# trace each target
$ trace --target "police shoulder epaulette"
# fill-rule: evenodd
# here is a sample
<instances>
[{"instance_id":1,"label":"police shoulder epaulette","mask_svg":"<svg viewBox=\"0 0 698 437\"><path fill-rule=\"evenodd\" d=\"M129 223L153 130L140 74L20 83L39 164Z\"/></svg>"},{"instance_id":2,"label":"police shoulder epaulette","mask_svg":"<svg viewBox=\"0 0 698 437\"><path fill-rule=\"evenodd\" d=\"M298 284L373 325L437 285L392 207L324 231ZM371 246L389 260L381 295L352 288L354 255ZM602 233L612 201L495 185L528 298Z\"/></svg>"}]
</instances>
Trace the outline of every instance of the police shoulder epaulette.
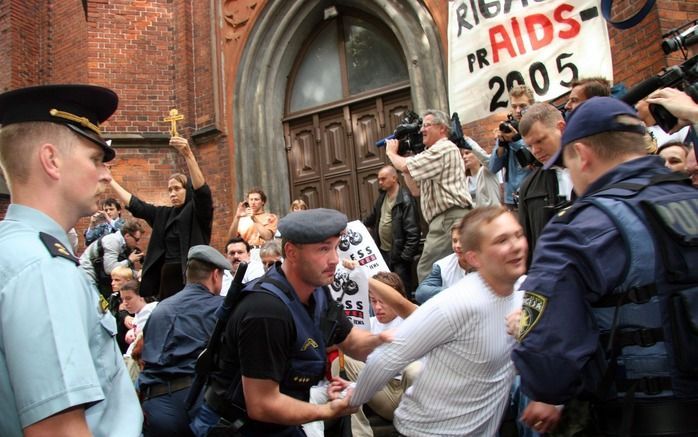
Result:
<instances>
[{"instance_id":1,"label":"police shoulder epaulette","mask_svg":"<svg viewBox=\"0 0 698 437\"><path fill-rule=\"evenodd\" d=\"M576 215L576 213L584 207L588 205L581 202L577 202L573 204L562 209L554 216L552 220L559 222L565 223L569 223Z\"/></svg>"},{"instance_id":2,"label":"police shoulder epaulette","mask_svg":"<svg viewBox=\"0 0 698 437\"><path fill-rule=\"evenodd\" d=\"M39 237L53 257L62 257L67 259L73 262L77 265L79 265L79 259L75 256L56 238L49 234L40 231Z\"/></svg>"}]
</instances>

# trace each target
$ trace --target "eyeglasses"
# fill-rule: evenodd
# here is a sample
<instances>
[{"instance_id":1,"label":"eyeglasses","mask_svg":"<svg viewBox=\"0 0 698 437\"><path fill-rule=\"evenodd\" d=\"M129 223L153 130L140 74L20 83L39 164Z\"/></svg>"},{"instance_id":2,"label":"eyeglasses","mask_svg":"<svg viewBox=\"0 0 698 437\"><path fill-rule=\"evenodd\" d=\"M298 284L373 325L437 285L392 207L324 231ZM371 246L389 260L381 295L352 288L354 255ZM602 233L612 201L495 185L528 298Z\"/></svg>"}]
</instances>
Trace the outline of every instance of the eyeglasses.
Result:
<instances>
[{"instance_id":1,"label":"eyeglasses","mask_svg":"<svg viewBox=\"0 0 698 437\"><path fill-rule=\"evenodd\" d=\"M140 242L139 241L141 237L137 237L132 234L126 234L129 236L136 242Z\"/></svg>"},{"instance_id":2,"label":"eyeglasses","mask_svg":"<svg viewBox=\"0 0 698 437\"><path fill-rule=\"evenodd\" d=\"M422 124L423 129L424 128L427 128L432 126L436 126L440 124L439 123L427 122L426 122Z\"/></svg>"}]
</instances>

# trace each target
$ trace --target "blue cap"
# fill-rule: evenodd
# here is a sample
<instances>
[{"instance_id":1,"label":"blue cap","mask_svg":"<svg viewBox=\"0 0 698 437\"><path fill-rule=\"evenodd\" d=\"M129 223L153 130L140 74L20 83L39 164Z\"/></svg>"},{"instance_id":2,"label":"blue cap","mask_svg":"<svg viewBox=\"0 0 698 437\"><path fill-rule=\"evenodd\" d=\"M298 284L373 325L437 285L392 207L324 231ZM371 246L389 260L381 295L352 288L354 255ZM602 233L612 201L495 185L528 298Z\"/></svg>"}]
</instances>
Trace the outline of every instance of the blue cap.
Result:
<instances>
[{"instance_id":1,"label":"blue cap","mask_svg":"<svg viewBox=\"0 0 698 437\"><path fill-rule=\"evenodd\" d=\"M104 151L104 162L110 161L115 155L114 149L102 138L99 124L108 119L114 112L118 105L118 97L113 91L103 87L88 85L60 84L29 87L17 89L0 94L0 125L7 126L17 123L28 122L51 122L61 124L67 127L77 134L99 145Z\"/></svg>"},{"instance_id":2,"label":"blue cap","mask_svg":"<svg viewBox=\"0 0 698 437\"><path fill-rule=\"evenodd\" d=\"M347 227L347 215L333 209L317 208L315 209L304 210L289 213L279 221L278 228L283 238L289 241L300 244L309 244L322 242L328 238L339 235Z\"/></svg>"},{"instance_id":3,"label":"blue cap","mask_svg":"<svg viewBox=\"0 0 698 437\"><path fill-rule=\"evenodd\" d=\"M579 139L586 138L604 132L621 131L642 134L646 134L646 129L643 124L628 124L617 122L616 117L623 115L630 116L640 121L635 109L627 104L617 99L609 97L592 97L579 105L569 116L561 139L561 148L545 163L544 168L548 169L553 166L563 166L563 148Z\"/></svg>"}]
</instances>

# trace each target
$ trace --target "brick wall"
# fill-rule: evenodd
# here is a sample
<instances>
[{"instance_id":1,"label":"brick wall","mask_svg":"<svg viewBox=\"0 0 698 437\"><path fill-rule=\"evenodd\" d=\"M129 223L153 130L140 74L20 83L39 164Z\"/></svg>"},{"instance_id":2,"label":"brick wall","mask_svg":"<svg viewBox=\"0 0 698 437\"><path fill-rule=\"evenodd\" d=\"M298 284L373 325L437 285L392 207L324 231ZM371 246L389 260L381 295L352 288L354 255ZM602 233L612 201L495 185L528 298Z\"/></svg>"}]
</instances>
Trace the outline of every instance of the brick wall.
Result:
<instances>
[{"instance_id":1,"label":"brick wall","mask_svg":"<svg viewBox=\"0 0 698 437\"><path fill-rule=\"evenodd\" d=\"M111 0L99 2L90 0L88 10L89 37L88 42L89 57L88 64L89 82L111 87L120 95L119 109L105 127L106 133L128 133L139 134L167 132L167 125L161 122L169 109L176 106L184 113L188 113L188 108L181 106L185 103L182 95L179 102L175 88L175 69L188 61L185 53L175 53L175 27L173 23L172 1L154 1Z\"/></svg>"},{"instance_id":2,"label":"brick wall","mask_svg":"<svg viewBox=\"0 0 698 437\"><path fill-rule=\"evenodd\" d=\"M211 243L221 249L230 218L226 202L229 184L227 143L222 136L214 132L209 135L197 135L201 130L211 126L214 119L211 60L211 24L208 2L175 0L145 1L112 0L89 2L89 76L91 82L103 84L114 89L120 96L119 110L105 126L105 135L113 137L118 154L112 166L114 176L124 187L144 200L157 204L169 205L166 189L168 176L176 172L188 173L184 160L166 144L169 124L162 121L171 108L177 108L186 118L178 124L179 133L189 139L200 166L214 194L214 234ZM138 135L144 137L135 141L128 139L127 135Z\"/></svg>"},{"instance_id":3,"label":"brick wall","mask_svg":"<svg viewBox=\"0 0 698 437\"><path fill-rule=\"evenodd\" d=\"M46 9L40 6L45 2L28 0L24 2L0 1L0 16L1 35L0 50L2 50L3 70L10 68L0 76L0 89L4 91L9 89L38 83L41 74L40 67L40 60L48 23Z\"/></svg>"},{"instance_id":4,"label":"brick wall","mask_svg":"<svg viewBox=\"0 0 698 437\"><path fill-rule=\"evenodd\" d=\"M11 8L11 3L7 1L2 1L0 4L0 54L2 54L4 62L0 62L0 91L8 90L12 77L12 56L11 56L13 44L12 43L12 30L11 21L12 17Z\"/></svg>"},{"instance_id":5,"label":"brick wall","mask_svg":"<svg viewBox=\"0 0 698 437\"><path fill-rule=\"evenodd\" d=\"M47 62L52 66L46 82L55 83L86 83L88 79L87 61L88 57L87 45L88 37L88 28L83 7L81 0L49 0L48 5L49 22L47 39L50 46Z\"/></svg>"}]
</instances>

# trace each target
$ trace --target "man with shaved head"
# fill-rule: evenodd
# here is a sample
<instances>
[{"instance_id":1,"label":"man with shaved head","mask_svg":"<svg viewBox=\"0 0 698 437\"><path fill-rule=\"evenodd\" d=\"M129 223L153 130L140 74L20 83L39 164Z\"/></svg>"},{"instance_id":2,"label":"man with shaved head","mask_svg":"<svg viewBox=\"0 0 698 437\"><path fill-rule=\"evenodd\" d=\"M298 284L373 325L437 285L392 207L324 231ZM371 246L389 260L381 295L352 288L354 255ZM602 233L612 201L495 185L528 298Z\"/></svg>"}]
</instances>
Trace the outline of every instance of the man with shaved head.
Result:
<instances>
[{"instance_id":1,"label":"man with shaved head","mask_svg":"<svg viewBox=\"0 0 698 437\"><path fill-rule=\"evenodd\" d=\"M416 200L410 193L408 189L401 187L396 169L390 165L385 165L378 173L379 196L370 215L364 220L364 224L371 229L371 234L389 268L400 276L408 293L414 292L414 286L411 275L411 267L414 257L417 253L420 239L420 231Z\"/></svg>"}]
</instances>

